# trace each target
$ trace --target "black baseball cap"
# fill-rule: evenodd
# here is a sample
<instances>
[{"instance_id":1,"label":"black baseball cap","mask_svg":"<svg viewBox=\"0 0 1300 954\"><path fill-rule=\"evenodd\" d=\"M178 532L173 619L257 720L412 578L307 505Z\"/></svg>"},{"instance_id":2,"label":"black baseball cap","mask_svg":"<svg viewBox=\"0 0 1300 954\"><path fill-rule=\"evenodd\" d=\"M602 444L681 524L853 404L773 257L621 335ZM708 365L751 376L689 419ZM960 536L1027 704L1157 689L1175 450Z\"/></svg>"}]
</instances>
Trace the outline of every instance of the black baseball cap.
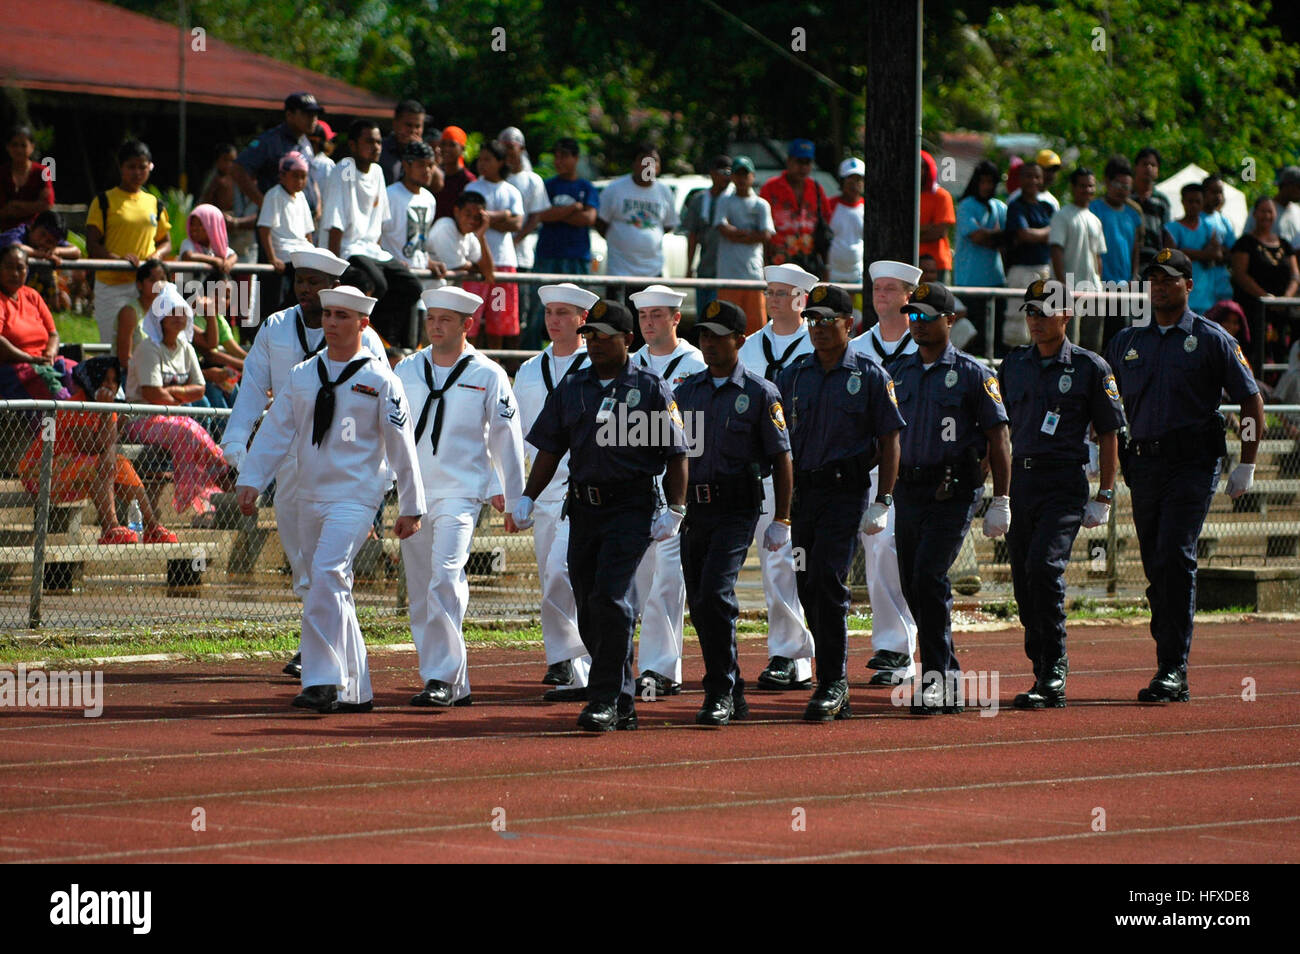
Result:
<instances>
[{"instance_id":1,"label":"black baseball cap","mask_svg":"<svg viewBox=\"0 0 1300 954\"><path fill-rule=\"evenodd\" d=\"M600 299L594 303L588 311L586 322L576 330L580 334L589 331L594 331L612 335L617 334L629 334L633 332L633 319L630 310L621 302L609 299Z\"/></svg>"},{"instance_id":2,"label":"black baseball cap","mask_svg":"<svg viewBox=\"0 0 1300 954\"><path fill-rule=\"evenodd\" d=\"M729 174L732 169L732 158L724 154L718 154L713 159L710 165L710 169L714 171L724 171Z\"/></svg>"},{"instance_id":3,"label":"black baseball cap","mask_svg":"<svg viewBox=\"0 0 1300 954\"><path fill-rule=\"evenodd\" d=\"M296 92L287 97L284 104L285 110L310 112L320 115L325 113L324 109L320 106L313 94L306 92Z\"/></svg>"},{"instance_id":4,"label":"black baseball cap","mask_svg":"<svg viewBox=\"0 0 1300 954\"><path fill-rule=\"evenodd\" d=\"M695 324L697 328L705 328L717 335L727 335L735 333L745 334L748 326L747 318L743 310L733 302L721 300L713 300L706 308Z\"/></svg>"},{"instance_id":5,"label":"black baseball cap","mask_svg":"<svg viewBox=\"0 0 1300 954\"><path fill-rule=\"evenodd\" d=\"M829 284L822 284L813 288L808 294L807 305L801 314L803 318L816 319L828 317L851 316L853 311L853 297L840 286Z\"/></svg>"},{"instance_id":6,"label":"black baseball cap","mask_svg":"<svg viewBox=\"0 0 1300 954\"><path fill-rule=\"evenodd\" d=\"M1036 279L1026 290L1020 311L1028 313L1036 313L1051 316L1070 312L1071 308L1069 293L1060 281Z\"/></svg>"},{"instance_id":7,"label":"black baseball cap","mask_svg":"<svg viewBox=\"0 0 1300 954\"><path fill-rule=\"evenodd\" d=\"M1192 270L1191 263L1185 254L1176 249L1166 248L1161 250L1142 272L1142 276L1145 280L1154 270L1159 269L1172 276L1180 276L1188 279L1192 279Z\"/></svg>"},{"instance_id":8,"label":"black baseball cap","mask_svg":"<svg viewBox=\"0 0 1300 954\"><path fill-rule=\"evenodd\" d=\"M933 282L919 284L912 293L908 302L899 309L904 314L918 313L928 317L936 317L955 314L956 310L955 298L949 289L941 283Z\"/></svg>"}]
</instances>

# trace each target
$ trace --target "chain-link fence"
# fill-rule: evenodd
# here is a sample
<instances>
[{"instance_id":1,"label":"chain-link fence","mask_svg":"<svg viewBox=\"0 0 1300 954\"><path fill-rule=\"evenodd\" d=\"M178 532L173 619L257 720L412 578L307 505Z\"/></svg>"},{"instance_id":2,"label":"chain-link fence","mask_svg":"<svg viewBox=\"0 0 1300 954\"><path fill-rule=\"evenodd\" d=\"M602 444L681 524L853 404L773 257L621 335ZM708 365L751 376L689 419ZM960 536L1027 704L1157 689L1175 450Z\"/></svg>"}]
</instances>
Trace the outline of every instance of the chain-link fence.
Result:
<instances>
[{"instance_id":1,"label":"chain-link fence","mask_svg":"<svg viewBox=\"0 0 1300 954\"><path fill-rule=\"evenodd\" d=\"M242 517L235 504L232 481L213 436L230 412L211 408L172 408L68 402L14 401L0 404L0 628L124 626L139 623L244 619L293 621L300 612L277 533L272 486L255 516ZM1217 494L1200 540L1201 566L1300 567L1300 406L1270 407L1253 490L1236 501ZM484 506L469 560L471 619L528 618L538 614L540 601L531 533L505 534L502 516ZM1145 588L1127 487L1119 481L1110 525L1080 532L1067 575L1071 597L1137 596ZM396 517L396 498L391 492L356 563L357 605L396 615L405 606L405 583L398 541L390 533ZM986 540L979 531L980 509L952 575L958 593L1002 600L1012 595L1005 542ZM741 603L747 609L763 608L757 550L752 550L739 584ZM1240 444L1230 435L1230 457L1237 459Z\"/></svg>"}]
</instances>

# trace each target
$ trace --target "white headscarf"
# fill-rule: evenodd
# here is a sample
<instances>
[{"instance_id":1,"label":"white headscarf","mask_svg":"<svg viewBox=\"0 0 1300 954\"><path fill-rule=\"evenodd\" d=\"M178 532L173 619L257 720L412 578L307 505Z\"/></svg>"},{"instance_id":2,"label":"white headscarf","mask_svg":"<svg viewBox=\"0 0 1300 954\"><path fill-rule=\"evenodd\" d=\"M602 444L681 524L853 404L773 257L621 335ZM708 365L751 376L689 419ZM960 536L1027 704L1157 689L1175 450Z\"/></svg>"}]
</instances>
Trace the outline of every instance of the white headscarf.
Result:
<instances>
[{"instance_id":1,"label":"white headscarf","mask_svg":"<svg viewBox=\"0 0 1300 954\"><path fill-rule=\"evenodd\" d=\"M186 325L180 337L192 344L194 333L194 311L174 283L168 282L163 284L144 318L144 332L151 340L161 344L163 339L162 326L162 318L180 309L186 316Z\"/></svg>"}]
</instances>

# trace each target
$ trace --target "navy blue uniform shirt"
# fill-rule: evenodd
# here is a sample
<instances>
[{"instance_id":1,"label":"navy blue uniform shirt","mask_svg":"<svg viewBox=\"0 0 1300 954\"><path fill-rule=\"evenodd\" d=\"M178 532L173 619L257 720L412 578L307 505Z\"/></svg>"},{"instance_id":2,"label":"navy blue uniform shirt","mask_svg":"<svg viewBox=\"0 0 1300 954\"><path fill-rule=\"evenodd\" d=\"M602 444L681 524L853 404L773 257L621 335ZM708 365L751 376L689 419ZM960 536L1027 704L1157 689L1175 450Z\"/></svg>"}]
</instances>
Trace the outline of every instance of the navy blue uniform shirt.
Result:
<instances>
[{"instance_id":1,"label":"navy blue uniform shirt","mask_svg":"<svg viewBox=\"0 0 1300 954\"><path fill-rule=\"evenodd\" d=\"M894 395L893 381L877 362L846 347L842 360L828 371L824 370L815 352L802 355L778 375L777 381L790 427L790 438L795 470L800 471L817 470L835 462L872 452L876 438L903 428L905 421Z\"/></svg>"},{"instance_id":2,"label":"navy blue uniform shirt","mask_svg":"<svg viewBox=\"0 0 1300 954\"><path fill-rule=\"evenodd\" d=\"M1044 359L1035 344L1018 347L1009 353L1003 361L998 374L1003 398L1010 421L1012 452L1015 458L1040 458L1085 464L1088 458L1086 440L1090 423L1099 435L1118 431L1126 423L1117 385L1110 368L1100 356L1073 343L1066 338L1055 357ZM1050 427L1049 414L1055 415L1055 427ZM1045 424L1054 434L1044 432Z\"/></svg>"},{"instance_id":3,"label":"navy blue uniform shirt","mask_svg":"<svg viewBox=\"0 0 1300 954\"><path fill-rule=\"evenodd\" d=\"M949 344L937 361L926 371L919 351L901 359L894 367L895 392L900 410L908 423L901 436L900 467L927 467L960 462L971 447L981 460L988 451L985 431L1008 421L997 380L980 362Z\"/></svg>"},{"instance_id":4,"label":"navy blue uniform shirt","mask_svg":"<svg viewBox=\"0 0 1300 954\"><path fill-rule=\"evenodd\" d=\"M1189 310L1162 336L1153 318L1147 326L1123 328L1106 348L1106 359L1115 372L1133 440L1153 440L1177 429L1211 423L1216 413L1224 389L1237 404L1260 391L1248 363L1237 342L1217 324Z\"/></svg>"},{"instance_id":5,"label":"navy blue uniform shirt","mask_svg":"<svg viewBox=\"0 0 1300 954\"><path fill-rule=\"evenodd\" d=\"M313 155L310 145L304 149L299 137L285 122L277 126L262 133L239 153L236 160L256 181L259 190L264 194L279 182L279 160L289 152L298 150L309 162Z\"/></svg>"},{"instance_id":6,"label":"navy blue uniform shirt","mask_svg":"<svg viewBox=\"0 0 1300 954\"><path fill-rule=\"evenodd\" d=\"M691 375L678 385L674 394L683 415L701 414L702 426L694 429L700 453L689 461L690 483L711 483L748 474L751 464L757 464L759 473L766 477L771 471L771 458L790 450L790 443L779 392L775 386L737 361L736 367L722 385L716 387L709 369Z\"/></svg>"},{"instance_id":7,"label":"navy blue uniform shirt","mask_svg":"<svg viewBox=\"0 0 1300 954\"><path fill-rule=\"evenodd\" d=\"M663 474L667 458L686 454L689 450L679 410L668 385L659 375L627 361L608 387L602 388L594 366L566 376L553 388L526 439L537 449L561 455L570 453L569 472L575 483L601 485ZM602 404L609 398L611 403L609 420L603 425L596 420Z\"/></svg>"}]
</instances>

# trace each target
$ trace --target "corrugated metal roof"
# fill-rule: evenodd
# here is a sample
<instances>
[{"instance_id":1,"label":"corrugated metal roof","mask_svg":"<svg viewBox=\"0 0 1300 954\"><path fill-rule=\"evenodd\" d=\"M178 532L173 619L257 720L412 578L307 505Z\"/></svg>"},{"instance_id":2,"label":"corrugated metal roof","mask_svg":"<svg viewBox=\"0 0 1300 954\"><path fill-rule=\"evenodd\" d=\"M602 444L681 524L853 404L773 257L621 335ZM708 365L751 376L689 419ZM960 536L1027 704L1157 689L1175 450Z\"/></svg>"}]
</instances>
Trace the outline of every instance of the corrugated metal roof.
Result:
<instances>
[{"instance_id":1,"label":"corrugated metal roof","mask_svg":"<svg viewBox=\"0 0 1300 954\"><path fill-rule=\"evenodd\" d=\"M179 95L180 34L177 26L95 0L29 0L5 5L4 43L0 45L0 83L32 90L60 91L149 100L178 101ZM203 52L186 51L186 98L188 102L282 111L284 98L294 91L311 91L329 114L389 116L395 102L321 74L240 49L207 36Z\"/></svg>"}]
</instances>

